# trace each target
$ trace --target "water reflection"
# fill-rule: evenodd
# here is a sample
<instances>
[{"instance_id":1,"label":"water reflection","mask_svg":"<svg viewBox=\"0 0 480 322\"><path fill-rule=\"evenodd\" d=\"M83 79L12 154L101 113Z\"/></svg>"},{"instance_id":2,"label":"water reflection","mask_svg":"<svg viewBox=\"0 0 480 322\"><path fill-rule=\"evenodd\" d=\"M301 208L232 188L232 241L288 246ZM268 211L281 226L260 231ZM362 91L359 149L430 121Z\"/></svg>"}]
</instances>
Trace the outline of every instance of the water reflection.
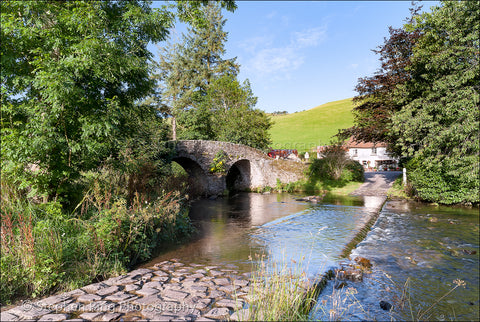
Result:
<instances>
[{"instance_id":1,"label":"water reflection","mask_svg":"<svg viewBox=\"0 0 480 322\"><path fill-rule=\"evenodd\" d=\"M143 265L145 267L164 260L175 258L190 262L204 263L213 265L226 262L235 264L246 270L251 270L251 264L248 259L254 253L264 253L263 245L261 245L252 237L251 233L255 228L278 218L302 211L308 208L308 204L296 202L291 194L271 194L239 193L229 198L220 198L216 200L200 199L191 204L190 217L199 231L188 244L175 247L161 254L152 261Z\"/></svg>"},{"instance_id":2,"label":"water reflection","mask_svg":"<svg viewBox=\"0 0 480 322\"><path fill-rule=\"evenodd\" d=\"M363 197L364 201L364 207L368 209L369 211L373 211L376 212L380 210L382 206L386 199L386 197L372 196L365 196Z\"/></svg>"},{"instance_id":3,"label":"water reflection","mask_svg":"<svg viewBox=\"0 0 480 322\"><path fill-rule=\"evenodd\" d=\"M203 199L194 202L191 207L190 217L198 229L196 236L187 244L173 247L143 266L149 266L160 261L176 258L184 261L202 263L213 265L221 263L232 263L246 270L251 270L252 264L249 258L257 254L266 256L270 262L279 266L285 264L295 266L293 261L300 263L312 278L335 264L339 257L343 248L366 222L373 211L377 211L383 202L384 198L368 197L364 200L360 197L346 197L326 196L323 203L317 204L295 201L300 196L289 194L270 194L240 193L228 198L220 198L216 200Z\"/></svg>"}]
</instances>

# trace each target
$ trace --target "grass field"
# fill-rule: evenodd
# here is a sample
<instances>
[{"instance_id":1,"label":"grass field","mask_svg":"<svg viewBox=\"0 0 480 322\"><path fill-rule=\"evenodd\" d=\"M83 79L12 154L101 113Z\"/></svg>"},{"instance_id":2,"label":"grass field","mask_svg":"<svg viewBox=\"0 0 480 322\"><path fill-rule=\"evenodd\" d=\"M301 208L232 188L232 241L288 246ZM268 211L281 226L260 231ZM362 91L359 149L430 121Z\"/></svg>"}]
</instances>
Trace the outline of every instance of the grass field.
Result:
<instances>
[{"instance_id":1,"label":"grass field","mask_svg":"<svg viewBox=\"0 0 480 322\"><path fill-rule=\"evenodd\" d=\"M353 115L351 112L353 108L352 98L327 103L305 111L284 115L270 116L274 124L270 130L270 134L273 142L272 147L282 149L296 149L300 152L309 151L313 147L320 145L325 145L329 143L332 136L336 134L339 129L347 128L353 126Z\"/></svg>"}]
</instances>

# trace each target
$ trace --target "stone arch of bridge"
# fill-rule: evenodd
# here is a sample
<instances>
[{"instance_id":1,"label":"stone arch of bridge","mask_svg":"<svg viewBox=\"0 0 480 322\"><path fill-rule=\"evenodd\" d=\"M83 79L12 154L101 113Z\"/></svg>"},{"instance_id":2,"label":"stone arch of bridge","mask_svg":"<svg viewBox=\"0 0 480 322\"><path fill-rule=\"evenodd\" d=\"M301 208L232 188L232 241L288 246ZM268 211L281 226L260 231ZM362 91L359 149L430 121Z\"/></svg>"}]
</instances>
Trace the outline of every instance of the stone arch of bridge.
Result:
<instances>
[{"instance_id":1,"label":"stone arch of bridge","mask_svg":"<svg viewBox=\"0 0 480 322\"><path fill-rule=\"evenodd\" d=\"M247 189L251 187L251 162L246 159L241 159L232 164L229 169L226 175L226 188L230 191L236 191L243 190Z\"/></svg>"},{"instance_id":2,"label":"stone arch of bridge","mask_svg":"<svg viewBox=\"0 0 480 322\"><path fill-rule=\"evenodd\" d=\"M202 168L196 161L190 158L186 157L175 157L171 160L177 163L186 171L188 175L188 179L189 193L195 196L204 194L208 187L208 182L205 171Z\"/></svg>"}]
</instances>

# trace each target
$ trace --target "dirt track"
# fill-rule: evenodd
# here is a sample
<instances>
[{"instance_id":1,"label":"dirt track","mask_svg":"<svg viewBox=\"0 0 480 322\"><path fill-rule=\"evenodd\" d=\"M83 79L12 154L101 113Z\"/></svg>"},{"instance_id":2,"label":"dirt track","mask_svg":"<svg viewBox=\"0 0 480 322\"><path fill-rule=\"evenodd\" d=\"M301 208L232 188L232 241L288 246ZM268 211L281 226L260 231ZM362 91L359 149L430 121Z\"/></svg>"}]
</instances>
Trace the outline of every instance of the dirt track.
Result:
<instances>
[{"instance_id":1,"label":"dirt track","mask_svg":"<svg viewBox=\"0 0 480 322\"><path fill-rule=\"evenodd\" d=\"M358 189L354 191L351 195L360 196L386 196L388 190L392 185L394 181L397 177L402 175L402 171L386 171L382 172L365 172L365 181Z\"/></svg>"}]
</instances>

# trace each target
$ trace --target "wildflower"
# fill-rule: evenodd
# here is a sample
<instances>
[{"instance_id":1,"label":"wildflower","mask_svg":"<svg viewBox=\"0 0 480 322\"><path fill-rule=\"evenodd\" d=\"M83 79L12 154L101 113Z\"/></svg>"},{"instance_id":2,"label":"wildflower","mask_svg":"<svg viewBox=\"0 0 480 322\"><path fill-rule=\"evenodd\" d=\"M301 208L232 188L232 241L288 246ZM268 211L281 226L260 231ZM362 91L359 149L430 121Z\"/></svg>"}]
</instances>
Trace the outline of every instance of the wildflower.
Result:
<instances>
[{"instance_id":1,"label":"wildflower","mask_svg":"<svg viewBox=\"0 0 480 322\"><path fill-rule=\"evenodd\" d=\"M461 286L465 288L466 282L462 280L458 279L456 279L452 282L458 286L456 287L460 287Z\"/></svg>"},{"instance_id":2,"label":"wildflower","mask_svg":"<svg viewBox=\"0 0 480 322\"><path fill-rule=\"evenodd\" d=\"M347 290L347 294L351 295L358 294L358 292L355 288L351 287L350 286Z\"/></svg>"}]
</instances>

